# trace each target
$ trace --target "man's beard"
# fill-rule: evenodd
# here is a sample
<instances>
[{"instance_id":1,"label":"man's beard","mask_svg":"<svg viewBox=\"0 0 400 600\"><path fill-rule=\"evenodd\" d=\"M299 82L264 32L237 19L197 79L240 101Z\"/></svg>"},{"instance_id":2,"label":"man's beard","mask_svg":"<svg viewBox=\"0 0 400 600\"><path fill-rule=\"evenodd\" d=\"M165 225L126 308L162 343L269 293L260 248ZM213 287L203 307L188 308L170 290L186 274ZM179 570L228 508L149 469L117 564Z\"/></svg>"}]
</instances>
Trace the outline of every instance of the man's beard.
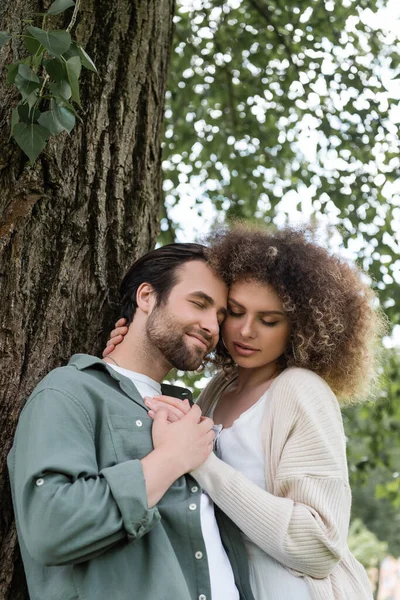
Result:
<instances>
[{"instance_id":1,"label":"man's beard","mask_svg":"<svg viewBox=\"0 0 400 600\"><path fill-rule=\"evenodd\" d=\"M152 346L157 348L167 361L174 367L183 371L189 371L196 370L202 363L204 358L208 351L203 350L200 346L195 345L188 347L185 333L192 333L201 336L210 349L212 337L202 330L194 327L183 327L179 320L169 315L166 309L161 309L157 306L148 318L146 326L146 330L149 342Z\"/></svg>"}]
</instances>

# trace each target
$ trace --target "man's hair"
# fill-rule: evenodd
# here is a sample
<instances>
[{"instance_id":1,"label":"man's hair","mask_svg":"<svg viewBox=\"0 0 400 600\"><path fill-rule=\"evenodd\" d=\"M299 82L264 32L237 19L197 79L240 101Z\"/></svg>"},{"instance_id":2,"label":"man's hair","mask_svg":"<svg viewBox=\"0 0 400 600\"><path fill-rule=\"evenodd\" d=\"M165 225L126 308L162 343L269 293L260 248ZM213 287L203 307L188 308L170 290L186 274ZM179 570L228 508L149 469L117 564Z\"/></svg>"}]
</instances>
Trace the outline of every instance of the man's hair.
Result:
<instances>
[{"instance_id":1,"label":"man's hair","mask_svg":"<svg viewBox=\"0 0 400 600\"><path fill-rule=\"evenodd\" d=\"M166 302L170 292L178 280L178 269L187 262L201 260L207 262L206 247L200 244L192 243L173 243L161 247L149 252L137 260L131 267L125 276L121 284L120 291L121 317L127 319L128 325L132 322L137 306L136 296L139 286L145 282L151 285L156 295L156 306Z\"/></svg>"}]
</instances>

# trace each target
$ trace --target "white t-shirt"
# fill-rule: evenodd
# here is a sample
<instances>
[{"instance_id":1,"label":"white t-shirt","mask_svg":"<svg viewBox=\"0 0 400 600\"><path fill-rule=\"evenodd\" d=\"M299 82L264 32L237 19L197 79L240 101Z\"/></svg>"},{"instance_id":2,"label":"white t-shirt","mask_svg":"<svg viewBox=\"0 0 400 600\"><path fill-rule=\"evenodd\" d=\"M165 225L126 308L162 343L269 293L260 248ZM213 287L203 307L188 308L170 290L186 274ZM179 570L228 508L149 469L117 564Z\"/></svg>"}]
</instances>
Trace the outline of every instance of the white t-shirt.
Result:
<instances>
[{"instance_id":1,"label":"white t-shirt","mask_svg":"<svg viewBox=\"0 0 400 600\"><path fill-rule=\"evenodd\" d=\"M201 495L200 517L202 533L207 553L210 577L212 600L239 600L239 593L235 584L232 568L222 543L214 512L214 504L209 496L204 491ZM145 375L135 372L107 363L111 367L116 371L130 379L134 384L143 398L146 396L151 397L161 394L161 384Z\"/></svg>"}]
</instances>

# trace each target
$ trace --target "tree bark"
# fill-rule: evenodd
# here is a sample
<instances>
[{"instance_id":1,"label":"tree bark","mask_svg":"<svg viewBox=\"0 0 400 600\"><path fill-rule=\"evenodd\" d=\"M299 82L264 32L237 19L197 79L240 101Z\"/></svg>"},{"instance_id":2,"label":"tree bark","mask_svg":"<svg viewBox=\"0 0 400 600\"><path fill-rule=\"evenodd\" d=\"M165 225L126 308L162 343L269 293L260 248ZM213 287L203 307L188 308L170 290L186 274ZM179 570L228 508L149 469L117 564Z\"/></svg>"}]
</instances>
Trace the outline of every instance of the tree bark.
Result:
<instances>
[{"instance_id":1,"label":"tree bark","mask_svg":"<svg viewBox=\"0 0 400 600\"><path fill-rule=\"evenodd\" d=\"M20 600L28 598L16 538L7 474L6 461L21 406L38 381L51 369L65 363L73 352L99 353L116 314L116 300L121 276L135 258L153 247L156 238L161 197L161 135L167 72L172 40L174 0L82 0L74 34L86 48L98 68L99 76L89 72L83 74L81 90L83 122L69 136L62 134L51 142L33 166L29 166L25 157L9 137L11 110L18 100L15 91L0 81L0 97L4 99L0 108L0 249L0 403L0 600ZM49 8L51 0L5 0L0 7L0 30L21 30L21 20ZM20 42L15 41L0 50L0 66L25 56Z\"/></svg>"}]
</instances>

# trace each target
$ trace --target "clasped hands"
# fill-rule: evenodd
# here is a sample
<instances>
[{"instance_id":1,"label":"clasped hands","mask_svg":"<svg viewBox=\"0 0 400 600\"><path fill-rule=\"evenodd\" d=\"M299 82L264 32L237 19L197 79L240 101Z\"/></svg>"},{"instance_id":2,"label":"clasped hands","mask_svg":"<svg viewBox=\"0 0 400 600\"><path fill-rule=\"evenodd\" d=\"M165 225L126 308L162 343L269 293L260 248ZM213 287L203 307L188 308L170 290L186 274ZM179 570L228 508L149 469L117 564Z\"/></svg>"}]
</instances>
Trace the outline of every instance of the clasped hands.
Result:
<instances>
[{"instance_id":1,"label":"clasped hands","mask_svg":"<svg viewBox=\"0 0 400 600\"><path fill-rule=\"evenodd\" d=\"M153 444L155 449L164 447L166 452L170 452L184 463L184 472L189 472L197 468L206 460L213 449L215 434L212 428L214 424L212 419L202 416L200 408L196 405L191 407L188 400L181 400L168 396L161 395L152 398L146 397L145 404L149 409L148 414L154 420L152 431Z\"/></svg>"}]
</instances>

